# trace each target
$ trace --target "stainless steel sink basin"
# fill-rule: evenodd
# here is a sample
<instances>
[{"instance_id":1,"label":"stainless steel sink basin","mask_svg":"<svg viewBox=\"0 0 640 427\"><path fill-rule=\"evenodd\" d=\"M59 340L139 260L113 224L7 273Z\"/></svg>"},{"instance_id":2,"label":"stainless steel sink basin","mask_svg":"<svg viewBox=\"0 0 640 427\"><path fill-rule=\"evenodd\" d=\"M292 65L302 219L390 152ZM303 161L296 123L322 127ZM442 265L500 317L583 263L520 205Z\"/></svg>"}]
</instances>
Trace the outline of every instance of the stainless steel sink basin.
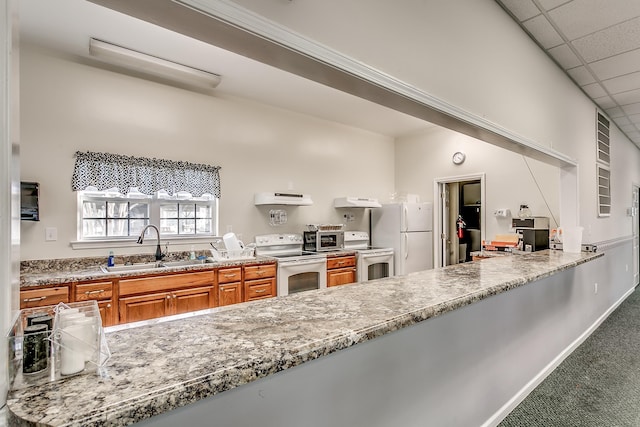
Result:
<instances>
[{"instance_id":1,"label":"stainless steel sink basin","mask_svg":"<svg viewBox=\"0 0 640 427\"><path fill-rule=\"evenodd\" d=\"M118 265L111 267L105 266L101 266L101 270L106 273L109 272L115 273L122 272L147 271L148 270L158 270L166 268L187 266L196 265L200 265L205 262L202 260L180 260L178 261L167 261L148 263L141 263L126 265Z\"/></svg>"}]
</instances>

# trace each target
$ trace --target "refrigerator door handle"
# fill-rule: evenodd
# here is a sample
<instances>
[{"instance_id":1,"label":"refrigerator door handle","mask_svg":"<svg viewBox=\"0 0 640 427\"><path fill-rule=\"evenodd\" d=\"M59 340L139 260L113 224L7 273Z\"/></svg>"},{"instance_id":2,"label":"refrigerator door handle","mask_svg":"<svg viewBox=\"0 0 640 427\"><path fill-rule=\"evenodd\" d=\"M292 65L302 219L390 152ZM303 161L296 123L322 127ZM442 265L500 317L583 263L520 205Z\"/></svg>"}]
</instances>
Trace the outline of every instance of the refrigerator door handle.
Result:
<instances>
[{"instance_id":1,"label":"refrigerator door handle","mask_svg":"<svg viewBox=\"0 0 640 427\"><path fill-rule=\"evenodd\" d=\"M408 221L408 208L406 204L404 204L402 205L403 215L403 221L401 226L403 232L407 232L409 228Z\"/></svg>"},{"instance_id":2,"label":"refrigerator door handle","mask_svg":"<svg viewBox=\"0 0 640 427\"><path fill-rule=\"evenodd\" d=\"M406 233L404 233L404 258L407 259L409 254L408 239L408 234Z\"/></svg>"}]
</instances>

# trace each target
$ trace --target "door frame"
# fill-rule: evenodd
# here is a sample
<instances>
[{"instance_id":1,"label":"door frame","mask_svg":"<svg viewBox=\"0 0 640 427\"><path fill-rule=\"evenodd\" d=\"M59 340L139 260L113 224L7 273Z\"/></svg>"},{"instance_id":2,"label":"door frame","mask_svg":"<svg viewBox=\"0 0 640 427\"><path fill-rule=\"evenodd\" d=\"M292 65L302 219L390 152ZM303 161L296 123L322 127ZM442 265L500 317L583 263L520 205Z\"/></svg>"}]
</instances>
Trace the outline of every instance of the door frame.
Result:
<instances>
[{"instance_id":1,"label":"door frame","mask_svg":"<svg viewBox=\"0 0 640 427\"><path fill-rule=\"evenodd\" d=\"M633 282L636 287L640 282L640 216L639 212L640 208L640 185L634 182L632 185L632 201L630 214L632 221L632 237L633 275Z\"/></svg>"},{"instance_id":2,"label":"door frame","mask_svg":"<svg viewBox=\"0 0 640 427\"><path fill-rule=\"evenodd\" d=\"M480 221L481 231L481 241L485 240L486 226L486 173L481 173L444 177L434 179L433 200L435 201L434 206L434 222L433 245L434 249L433 254L433 264L435 268L443 267L445 261L442 256L444 248L444 244L443 237L444 233L442 213L443 211L443 201L441 194L445 185L458 182L476 181L479 180L481 188L481 204L482 208Z\"/></svg>"}]
</instances>

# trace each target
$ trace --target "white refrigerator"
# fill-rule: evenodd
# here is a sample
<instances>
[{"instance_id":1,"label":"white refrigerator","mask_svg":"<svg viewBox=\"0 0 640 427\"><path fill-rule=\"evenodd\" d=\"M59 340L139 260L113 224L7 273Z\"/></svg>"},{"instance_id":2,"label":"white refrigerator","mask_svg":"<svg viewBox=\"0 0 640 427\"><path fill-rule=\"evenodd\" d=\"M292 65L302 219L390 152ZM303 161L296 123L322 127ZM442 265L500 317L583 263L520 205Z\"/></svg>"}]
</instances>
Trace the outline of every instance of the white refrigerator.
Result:
<instances>
[{"instance_id":1,"label":"white refrigerator","mask_svg":"<svg viewBox=\"0 0 640 427\"><path fill-rule=\"evenodd\" d=\"M394 249L394 267L396 275L402 275L414 272L433 268L433 204L429 202L417 203L403 203L384 204L379 208L371 209L371 242L373 247L390 247Z\"/></svg>"}]
</instances>

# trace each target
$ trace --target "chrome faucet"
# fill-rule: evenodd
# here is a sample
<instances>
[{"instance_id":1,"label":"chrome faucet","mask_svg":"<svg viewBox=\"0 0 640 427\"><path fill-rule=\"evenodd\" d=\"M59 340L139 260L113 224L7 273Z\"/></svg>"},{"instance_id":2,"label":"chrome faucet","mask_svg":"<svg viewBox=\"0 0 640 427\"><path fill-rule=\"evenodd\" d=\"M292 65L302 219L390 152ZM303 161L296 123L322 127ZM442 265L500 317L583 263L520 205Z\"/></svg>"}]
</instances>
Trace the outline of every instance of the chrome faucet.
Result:
<instances>
[{"instance_id":1,"label":"chrome faucet","mask_svg":"<svg viewBox=\"0 0 640 427\"><path fill-rule=\"evenodd\" d=\"M160 242L160 236L158 228L154 225L150 224L144 227L142 231L137 240L137 244L142 244L144 240L144 236L146 231L148 228L152 228L156 231L157 239L157 246L155 254L155 257L156 261L161 261L165 255L165 254L162 253Z\"/></svg>"}]
</instances>

